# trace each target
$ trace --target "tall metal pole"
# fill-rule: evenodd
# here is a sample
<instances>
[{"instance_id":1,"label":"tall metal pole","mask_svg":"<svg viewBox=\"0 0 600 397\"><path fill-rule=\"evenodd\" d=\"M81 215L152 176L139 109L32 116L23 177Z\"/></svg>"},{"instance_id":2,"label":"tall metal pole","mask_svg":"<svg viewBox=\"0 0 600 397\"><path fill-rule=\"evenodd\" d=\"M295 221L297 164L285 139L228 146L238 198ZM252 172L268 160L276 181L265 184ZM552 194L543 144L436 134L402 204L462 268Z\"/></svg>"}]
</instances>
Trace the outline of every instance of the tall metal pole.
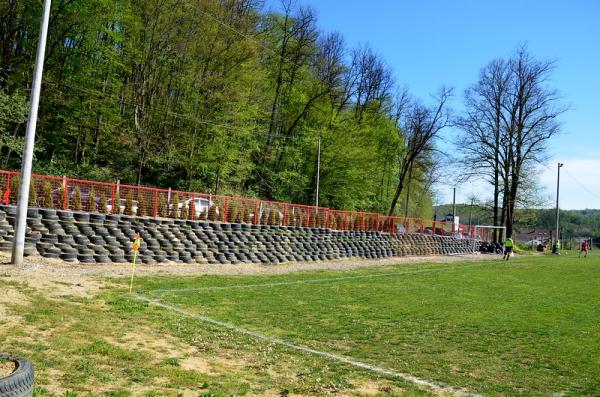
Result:
<instances>
[{"instance_id":1,"label":"tall metal pole","mask_svg":"<svg viewBox=\"0 0 600 397\"><path fill-rule=\"evenodd\" d=\"M560 180L560 168L565 164L561 163L558 163L557 171L557 184L556 205L556 224L555 245L559 238L559 224L560 226L559 217L559 202Z\"/></svg>"},{"instance_id":2,"label":"tall metal pole","mask_svg":"<svg viewBox=\"0 0 600 397\"><path fill-rule=\"evenodd\" d=\"M320 135L318 141L317 166L316 187L316 193L315 206L318 207L319 205L319 193L320 173L320 167L321 147L321 138Z\"/></svg>"},{"instance_id":3,"label":"tall metal pole","mask_svg":"<svg viewBox=\"0 0 600 397\"><path fill-rule=\"evenodd\" d=\"M454 187L453 190L453 209L452 216L453 214L452 225L453 225L452 228L453 232L456 232L455 227L456 209L456 187Z\"/></svg>"},{"instance_id":4,"label":"tall metal pole","mask_svg":"<svg viewBox=\"0 0 600 397\"><path fill-rule=\"evenodd\" d=\"M472 196L471 201L469 213L469 234L472 239L472 234L471 230L472 224L472 211L474 203L474 199Z\"/></svg>"},{"instance_id":5,"label":"tall metal pole","mask_svg":"<svg viewBox=\"0 0 600 397\"><path fill-rule=\"evenodd\" d=\"M45 0L43 9L33 80L29 111L22 162L20 182L16 215L16 224L12 255L12 263L16 265L22 265L23 259L29 194L33 153L39 101L42 80L42 76L51 4L51 0Z\"/></svg>"}]
</instances>

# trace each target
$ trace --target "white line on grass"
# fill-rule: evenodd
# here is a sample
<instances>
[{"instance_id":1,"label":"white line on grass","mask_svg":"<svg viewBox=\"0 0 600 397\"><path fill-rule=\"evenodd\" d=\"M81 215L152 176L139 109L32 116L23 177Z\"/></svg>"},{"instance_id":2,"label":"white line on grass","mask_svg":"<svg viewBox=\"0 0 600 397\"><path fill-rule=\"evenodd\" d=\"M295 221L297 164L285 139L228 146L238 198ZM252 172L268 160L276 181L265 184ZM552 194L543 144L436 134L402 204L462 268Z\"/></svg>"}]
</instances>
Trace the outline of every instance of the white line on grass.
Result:
<instances>
[{"instance_id":1,"label":"white line on grass","mask_svg":"<svg viewBox=\"0 0 600 397\"><path fill-rule=\"evenodd\" d=\"M448 265L441 267L429 268L403 272L392 272L372 274L362 275L324 278L287 281L269 283L247 284L240 284L220 286L213 286L175 289L158 289L147 291L153 294L161 294L175 292L191 292L215 290L240 289L248 288L269 287L314 283L331 282L358 279L386 277L430 272L477 267L491 264L488 262L465 265Z\"/></svg>"},{"instance_id":2,"label":"white line on grass","mask_svg":"<svg viewBox=\"0 0 600 397\"><path fill-rule=\"evenodd\" d=\"M294 350L312 354L355 367L368 370L383 375L393 377L418 386L430 388L439 393L448 393L459 396L463 396L482 397L479 395L470 393L468 390L447 385L441 382L426 380L404 373L362 362L352 358L332 353L316 350L306 346L294 344L279 338L268 336L262 333L239 327L229 323L207 317L203 315L189 312L178 307L164 303L160 300L152 299L135 293L131 294L134 298L152 305L160 307L214 326L231 330L241 334L249 336L274 344L280 345Z\"/></svg>"}]
</instances>

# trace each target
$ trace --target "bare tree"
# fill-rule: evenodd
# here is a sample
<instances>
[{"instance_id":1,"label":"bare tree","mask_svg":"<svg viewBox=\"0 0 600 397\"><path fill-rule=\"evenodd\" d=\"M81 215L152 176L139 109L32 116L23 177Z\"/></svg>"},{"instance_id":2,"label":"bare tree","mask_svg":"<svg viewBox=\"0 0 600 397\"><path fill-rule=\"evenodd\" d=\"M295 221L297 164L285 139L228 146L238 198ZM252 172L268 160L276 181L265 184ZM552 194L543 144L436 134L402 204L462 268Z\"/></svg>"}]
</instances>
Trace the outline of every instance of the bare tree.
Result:
<instances>
[{"instance_id":1,"label":"bare tree","mask_svg":"<svg viewBox=\"0 0 600 397\"><path fill-rule=\"evenodd\" d=\"M494 60L483 68L478 82L465 93L467 112L457 123L465 133L458 143L466 155L466 163L472 170L467 176L483 177L494 186L493 223L506 225L508 235L512 235L515 205L520 197L519 193L527 171L531 169L532 165L544 159L547 142L559 132L558 117L567 109L559 104L560 98L557 91L548 87L547 82L554 68L553 61L539 61L530 55L526 47L522 45L509 60Z\"/></svg>"},{"instance_id":2,"label":"bare tree","mask_svg":"<svg viewBox=\"0 0 600 397\"><path fill-rule=\"evenodd\" d=\"M464 180L471 178L482 178L488 181L493 187L492 221L494 226L498 226L500 219L500 196L503 190L502 179L502 164L506 162L501 149L503 129L502 124L503 104L506 100L510 76L507 61L497 58L480 70L479 81L464 92L466 109L465 116L458 118L457 124L464 132L458 143L466 160L462 163L464 167L462 174ZM495 236L495 241L499 237Z\"/></svg>"},{"instance_id":3,"label":"bare tree","mask_svg":"<svg viewBox=\"0 0 600 397\"><path fill-rule=\"evenodd\" d=\"M388 65L369 46L362 46L353 50L352 54L351 69L349 82L352 84L351 95L354 101L355 115L358 122L362 121L363 117L369 106L375 104L379 107L374 110L379 111L383 102L391 97L391 93L394 83L392 72Z\"/></svg>"},{"instance_id":4,"label":"bare tree","mask_svg":"<svg viewBox=\"0 0 600 397\"><path fill-rule=\"evenodd\" d=\"M389 211L389 215L393 214L401 194L406 184L410 171L415 164L427 158L434 149L435 138L439 135L440 131L447 126L450 118L447 105L452 93L452 89L442 88L439 93L436 99L436 104L430 107L414 101L408 103L404 103L404 108L398 117L400 128L398 128L398 132L403 140L405 145L403 149L399 154L399 161L398 178L395 191Z\"/></svg>"},{"instance_id":5,"label":"bare tree","mask_svg":"<svg viewBox=\"0 0 600 397\"><path fill-rule=\"evenodd\" d=\"M548 87L547 83L554 68L554 62L536 60L528 52L525 46L519 48L509 62L510 80L510 94L503 106L503 121L505 132L505 155L507 159L505 170L505 183L504 206L506 210L506 221L507 235L513 235L514 210L522 178L529 164L543 160L545 154L547 142L559 132L558 117L567 109L559 104L560 98L556 90Z\"/></svg>"}]
</instances>

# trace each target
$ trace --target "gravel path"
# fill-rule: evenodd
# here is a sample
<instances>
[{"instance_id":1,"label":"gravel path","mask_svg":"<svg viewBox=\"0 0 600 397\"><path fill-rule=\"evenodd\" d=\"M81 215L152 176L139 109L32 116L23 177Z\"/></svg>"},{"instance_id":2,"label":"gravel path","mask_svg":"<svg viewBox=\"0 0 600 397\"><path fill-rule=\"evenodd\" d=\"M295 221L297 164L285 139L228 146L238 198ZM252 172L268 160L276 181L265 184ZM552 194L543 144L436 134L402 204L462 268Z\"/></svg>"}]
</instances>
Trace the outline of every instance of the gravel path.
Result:
<instances>
[{"instance_id":1,"label":"gravel path","mask_svg":"<svg viewBox=\"0 0 600 397\"><path fill-rule=\"evenodd\" d=\"M10 255L6 253L0 253L0 279L22 282L33 288L46 291L49 296L74 295L79 296L92 296L112 283L107 279L115 277L125 277L131 274L131 264L78 264L68 263L58 260L39 257L30 257L26 258L23 266L17 267L10 264ZM495 255L484 255L475 254L469 255L418 257L406 257L390 258L375 260L351 259L317 262L292 262L285 264L272 265L256 264L218 264L183 264L171 263L152 265L141 265L136 268L136 276L163 275L179 275L183 276L202 275L271 275L314 270L346 270L364 267L387 266L400 264L439 263L450 263L460 261L489 260L499 258Z\"/></svg>"},{"instance_id":2,"label":"gravel path","mask_svg":"<svg viewBox=\"0 0 600 397\"><path fill-rule=\"evenodd\" d=\"M139 265L136 270L137 275L235 275L266 274L281 274L300 271L319 270L345 270L363 267L385 266L401 264L436 263L450 263L458 261L496 259L496 255L484 255L475 254L471 255L439 256L402 257L373 260L358 259L347 259L331 261L313 262L293 262L275 265L255 264L183 264L171 263L152 265ZM128 275L131 271L131 264L74 264L46 258L36 257L26 258L23 266L17 267L10 264L10 256L3 253L0 257L0 275L7 277L33 273L44 274L51 278L70 277L111 277Z\"/></svg>"}]
</instances>

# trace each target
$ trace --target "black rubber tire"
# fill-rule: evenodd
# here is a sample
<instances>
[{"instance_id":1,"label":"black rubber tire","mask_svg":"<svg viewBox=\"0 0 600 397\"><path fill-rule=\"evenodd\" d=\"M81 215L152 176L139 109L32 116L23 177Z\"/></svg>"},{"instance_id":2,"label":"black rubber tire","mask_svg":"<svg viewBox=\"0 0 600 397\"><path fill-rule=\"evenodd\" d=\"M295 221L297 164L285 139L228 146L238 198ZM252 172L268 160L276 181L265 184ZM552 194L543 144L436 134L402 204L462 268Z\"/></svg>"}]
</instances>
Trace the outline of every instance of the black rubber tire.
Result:
<instances>
[{"instance_id":1,"label":"black rubber tire","mask_svg":"<svg viewBox=\"0 0 600 397\"><path fill-rule=\"evenodd\" d=\"M8 376L0 379L0 397L29 397L33 396L34 380L34 369L32 363L28 360L22 357L14 356L4 353L0 353L0 359L2 359L14 362L16 367L15 371Z\"/></svg>"}]
</instances>

